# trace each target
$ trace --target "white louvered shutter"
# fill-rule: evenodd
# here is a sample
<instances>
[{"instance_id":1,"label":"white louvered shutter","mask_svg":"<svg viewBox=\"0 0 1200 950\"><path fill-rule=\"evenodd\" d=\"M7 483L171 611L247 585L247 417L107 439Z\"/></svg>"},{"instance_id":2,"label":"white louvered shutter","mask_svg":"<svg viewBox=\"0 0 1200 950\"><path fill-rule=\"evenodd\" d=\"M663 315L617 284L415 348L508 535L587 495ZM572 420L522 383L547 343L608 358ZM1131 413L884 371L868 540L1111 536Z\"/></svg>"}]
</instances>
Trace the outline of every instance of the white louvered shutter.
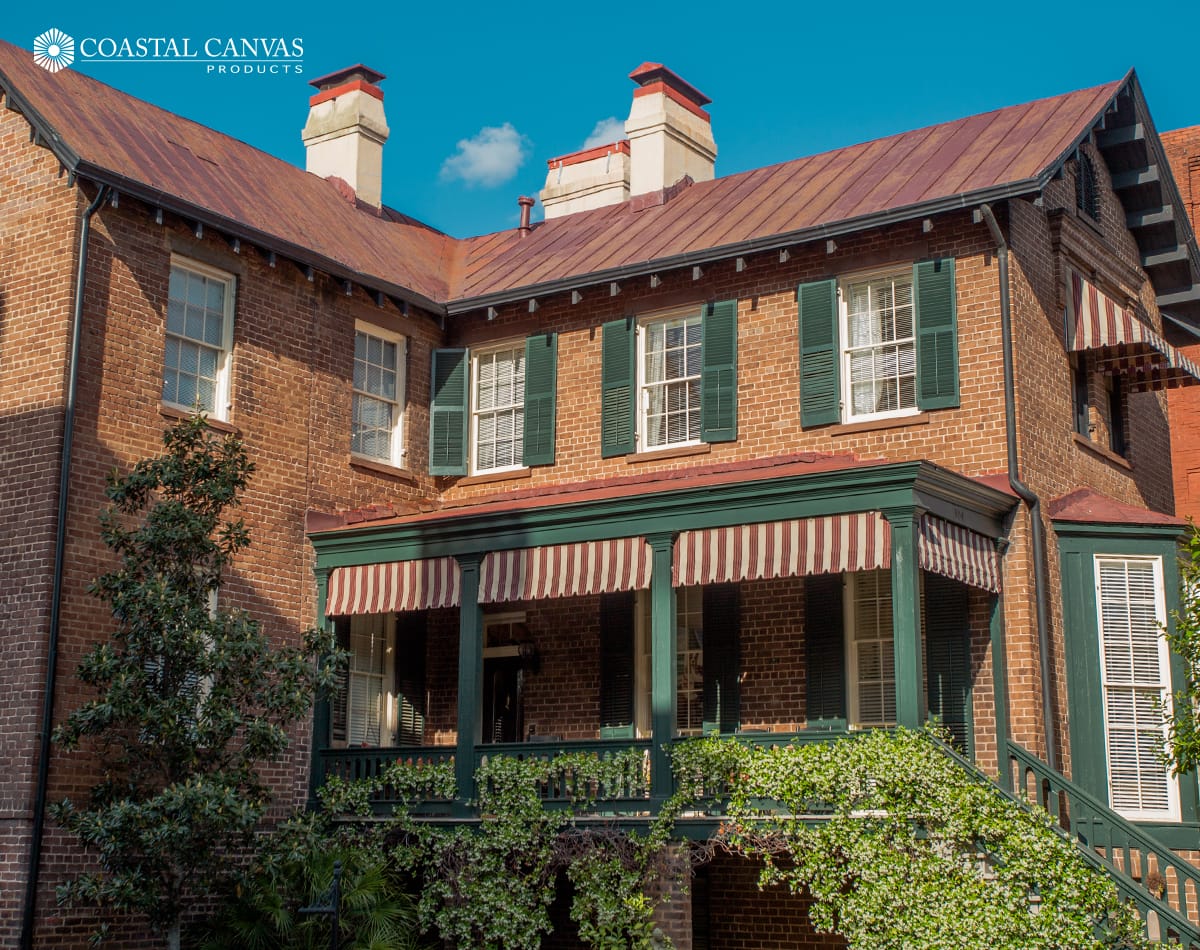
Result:
<instances>
[{"instance_id":1,"label":"white louvered shutter","mask_svg":"<svg viewBox=\"0 0 1200 950\"><path fill-rule=\"evenodd\" d=\"M1163 758L1165 731L1160 704L1169 699L1169 672L1167 647L1160 628L1165 619L1159 559L1097 558L1097 588L1110 801L1114 809L1129 817L1176 818L1178 809L1175 783Z\"/></svg>"},{"instance_id":2,"label":"white louvered shutter","mask_svg":"<svg viewBox=\"0 0 1200 950\"><path fill-rule=\"evenodd\" d=\"M890 570L860 572L853 574L852 629L852 671L856 704L854 719L859 725L877 726L894 725L896 717L892 603Z\"/></svg>"}]
</instances>

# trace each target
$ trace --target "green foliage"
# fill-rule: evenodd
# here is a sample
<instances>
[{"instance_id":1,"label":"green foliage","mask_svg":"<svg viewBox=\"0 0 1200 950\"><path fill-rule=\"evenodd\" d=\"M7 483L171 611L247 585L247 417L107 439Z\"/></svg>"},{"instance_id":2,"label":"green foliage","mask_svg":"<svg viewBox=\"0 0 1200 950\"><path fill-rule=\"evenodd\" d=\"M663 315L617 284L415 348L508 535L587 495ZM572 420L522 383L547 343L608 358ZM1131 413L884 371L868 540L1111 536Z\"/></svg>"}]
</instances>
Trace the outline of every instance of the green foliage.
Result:
<instances>
[{"instance_id":1,"label":"green foliage","mask_svg":"<svg viewBox=\"0 0 1200 950\"><path fill-rule=\"evenodd\" d=\"M644 853L631 839L603 850L579 849L571 821L577 812L588 809L609 789L617 788L644 770L643 752L628 750L604 759L585 753L562 754L551 760L491 755L476 773L481 819L478 828L453 828L416 822L401 808L396 817L400 840L391 853L398 867L421 881L420 913L424 927L436 930L450 945L497 950L536 950L551 927L548 909L554 898L557 873L565 868L577 885L572 917L579 922L582 939L594 947L650 948L654 903L642 893L645 876ZM543 791L552 786L566 790L568 808L549 808L543 802ZM338 802L357 806L356 796L338 790ZM400 787L421 782L421 776L395 782ZM398 771L414 767L397 763ZM601 893L609 885L618 890Z\"/></svg>"},{"instance_id":2,"label":"green foliage","mask_svg":"<svg viewBox=\"0 0 1200 950\"><path fill-rule=\"evenodd\" d=\"M97 644L79 665L77 677L97 693L56 729L55 740L69 751L82 746L95 754L103 775L85 804L65 799L53 814L98 860L101 871L77 876L59 887L59 900L145 914L173 948L179 944L179 917L188 902L219 887L229 871L228 852L247 845L271 798L258 766L278 759L288 746L287 727L306 712L316 691L335 685L335 665L313 663L334 649L329 637L313 631L299 648L271 643L245 611L214 610L210 599L236 555L250 543L244 522L224 519L226 510L237 505L254 468L236 437L216 438L198 417L167 430L163 455L140 461L128 475L109 477L110 507L101 514L101 536L120 564L94 582L90 590L110 606L116 625L110 638Z\"/></svg>"},{"instance_id":3,"label":"green foliage","mask_svg":"<svg viewBox=\"0 0 1200 950\"><path fill-rule=\"evenodd\" d=\"M728 740L710 739L677 747L674 766L683 786L696 789L696 776L705 776L705 789L718 788L727 796L721 842L733 852L763 861L762 884L779 884L812 894L811 919L820 930L840 932L853 947L873 950L1042 948L1145 947L1137 915L1120 903L1114 884L1087 864L1073 843L1057 832L1044 812L1017 806L952 760L925 734L877 731L849 741L771 748L743 746Z\"/></svg>"},{"instance_id":4,"label":"green foliage","mask_svg":"<svg viewBox=\"0 0 1200 950\"><path fill-rule=\"evenodd\" d=\"M419 938L416 903L407 885L387 858L381 834L374 828L333 827L323 816L305 815L287 822L272 833L254 866L241 879L234 899L225 905L201 945L204 950L239 948L246 950L325 950L329 945L329 916L298 913L301 907L325 902L332 884L335 861L342 865L339 929L344 950L419 950L430 945Z\"/></svg>"},{"instance_id":5,"label":"green foliage","mask_svg":"<svg viewBox=\"0 0 1200 950\"><path fill-rule=\"evenodd\" d=\"M1189 529L1182 543L1179 561L1180 577L1180 608L1172 612L1173 628L1168 627L1165 631L1169 646L1184 660L1185 676L1183 687L1174 693L1173 715L1167 717L1168 733L1168 756L1176 775L1194 771L1200 762L1200 639L1200 534L1194 522L1189 522Z\"/></svg>"}]
</instances>

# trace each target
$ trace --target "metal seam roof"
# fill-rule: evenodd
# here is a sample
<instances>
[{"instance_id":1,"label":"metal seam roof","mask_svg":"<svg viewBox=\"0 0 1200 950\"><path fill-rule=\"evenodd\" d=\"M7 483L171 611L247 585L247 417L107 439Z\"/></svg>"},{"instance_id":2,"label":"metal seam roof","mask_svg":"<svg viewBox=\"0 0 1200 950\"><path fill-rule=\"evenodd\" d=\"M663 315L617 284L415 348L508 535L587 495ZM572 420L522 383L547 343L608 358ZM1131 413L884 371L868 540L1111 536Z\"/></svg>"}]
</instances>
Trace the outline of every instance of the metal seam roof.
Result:
<instances>
[{"instance_id":1,"label":"metal seam roof","mask_svg":"<svg viewBox=\"0 0 1200 950\"><path fill-rule=\"evenodd\" d=\"M672 268L713 262L1039 191L1129 84L1144 108L1132 71L1121 81L941 124L690 186L663 204L635 212L630 202L542 222L525 238L507 230L460 241L384 208L378 216L352 206L324 181L255 148L70 71L50 75L36 67L29 52L0 41L0 86L68 170L328 273L412 302L432 312L455 314Z\"/></svg>"}]
</instances>

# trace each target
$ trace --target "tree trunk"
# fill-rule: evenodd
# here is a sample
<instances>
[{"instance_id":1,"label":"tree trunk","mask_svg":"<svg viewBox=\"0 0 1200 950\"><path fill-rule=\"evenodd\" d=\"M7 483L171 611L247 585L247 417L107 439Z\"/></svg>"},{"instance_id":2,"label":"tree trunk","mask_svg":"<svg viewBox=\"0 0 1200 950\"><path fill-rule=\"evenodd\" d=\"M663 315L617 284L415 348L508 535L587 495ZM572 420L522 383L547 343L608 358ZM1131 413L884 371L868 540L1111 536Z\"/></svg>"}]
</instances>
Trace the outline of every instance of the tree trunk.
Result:
<instances>
[{"instance_id":1,"label":"tree trunk","mask_svg":"<svg viewBox=\"0 0 1200 950\"><path fill-rule=\"evenodd\" d=\"M167 946L168 950L180 950L181 946L181 922L177 920L172 923L167 932Z\"/></svg>"}]
</instances>

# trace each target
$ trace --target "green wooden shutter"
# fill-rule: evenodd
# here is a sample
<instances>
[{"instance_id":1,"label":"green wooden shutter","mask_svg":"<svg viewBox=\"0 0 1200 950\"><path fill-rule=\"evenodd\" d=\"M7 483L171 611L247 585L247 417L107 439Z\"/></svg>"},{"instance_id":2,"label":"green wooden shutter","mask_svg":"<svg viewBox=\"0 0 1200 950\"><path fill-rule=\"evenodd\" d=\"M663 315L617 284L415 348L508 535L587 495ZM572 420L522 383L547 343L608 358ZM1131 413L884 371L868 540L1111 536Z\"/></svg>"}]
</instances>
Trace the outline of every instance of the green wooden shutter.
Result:
<instances>
[{"instance_id":1,"label":"green wooden shutter","mask_svg":"<svg viewBox=\"0 0 1200 950\"><path fill-rule=\"evenodd\" d=\"M331 698L331 740L335 743L344 744L347 740L348 717L347 715L349 688L349 668L350 660L349 657L339 672L337 690ZM350 617L340 617L333 620L336 642L339 650L350 651Z\"/></svg>"},{"instance_id":2,"label":"green wooden shutter","mask_svg":"<svg viewBox=\"0 0 1200 950\"><path fill-rule=\"evenodd\" d=\"M800 285L797 292L800 335L800 374L801 420L802 427L840 422L839 346L837 281L832 279Z\"/></svg>"},{"instance_id":3,"label":"green wooden shutter","mask_svg":"<svg viewBox=\"0 0 1200 950\"><path fill-rule=\"evenodd\" d=\"M454 349L434 350L432 358L432 392L430 418L430 451L429 472L433 475L465 475L467 471L467 439L469 372L467 349Z\"/></svg>"},{"instance_id":4,"label":"green wooden shutter","mask_svg":"<svg viewBox=\"0 0 1200 950\"><path fill-rule=\"evenodd\" d=\"M914 304L917 351L917 400L919 409L933 409L959 406L955 274L955 263L953 257L920 262L914 265Z\"/></svg>"},{"instance_id":5,"label":"green wooden shutter","mask_svg":"<svg viewBox=\"0 0 1200 950\"><path fill-rule=\"evenodd\" d=\"M703 730L706 734L715 731L726 733L735 732L739 725L739 627L740 623L738 589L734 584L706 585L703 590Z\"/></svg>"},{"instance_id":6,"label":"green wooden shutter","mask_svg":"<svg viewBox=\"0 0 1200 950\"><path fill-rule=\"evenodd\" d=\"M635 452L635 423L634 408L636 393L636 342L634 322L631 317L603 324L602 332L601 457L611 457Z\"/></svg>"},{"instance_id":7,"label":"green wooden shutter","mask_svg":"<svg viewBox=\"0 0 1200 950\"><path fill-rule=\"evenodd\" d=\"M840 574L828 574L807 577L805 584L806 693L807 724L810 729L844 729L847 723L843 596L843 582Z\"/></svg>"},{"instance_id":8,"label":"green wooden shutter","mask_svg":"<svg viewBox=\"0 0 1200 950\"><path fill-rule=\"evenodd\" d=\"M941 575L925 574L925 639L928 709L930 717L936 717L951 733L954 745L967 757L972 755L969 607L967 587Z\"/></svg>"},{"instance_id":9,"label":"green wooden shutter","mask_svg":"<svg viewBox=\"0 0 1200 950\"><path fill-rule=\"evenodd\" d=\"M398 708L396 744L400 746L423 746L427 711L425 682L427 627L427 612L421 611L397 614L395 685Z\"/></svg>"},{"instance_id":10,"label":"green wooden shutter","mask_svg":"<svg viewBox=\"0 0 1200 950\"><path fill-rule=\"evenodd\" d=\"M700 437L703 442L717 442L734 441L737 437L737 300L729 300L707 305L702 324L701 363L701 410Z\"/></svg>"},{"instance_id":11,"label":"green wooden shutter","mask_svg":"<svg viewBox=\"0 0 1200 950\"><path fill-rule=\"evenodd\" d=\"M634 738L635 595L632 591L600 595L600 738L605 739Z\"/></svg>"},{"instance_id":12,"label":"green wooden shutter","mask_svg":"<svg viewBox=\"0 0 1200 950\"><path fill-rule=\"evenodd\" d=\"M554 463L555 447L557 334L548 333L531 336L525 340L525 372L523 464L527 466L536 465L550 465Z\"/></svg>"}]
</instances>

